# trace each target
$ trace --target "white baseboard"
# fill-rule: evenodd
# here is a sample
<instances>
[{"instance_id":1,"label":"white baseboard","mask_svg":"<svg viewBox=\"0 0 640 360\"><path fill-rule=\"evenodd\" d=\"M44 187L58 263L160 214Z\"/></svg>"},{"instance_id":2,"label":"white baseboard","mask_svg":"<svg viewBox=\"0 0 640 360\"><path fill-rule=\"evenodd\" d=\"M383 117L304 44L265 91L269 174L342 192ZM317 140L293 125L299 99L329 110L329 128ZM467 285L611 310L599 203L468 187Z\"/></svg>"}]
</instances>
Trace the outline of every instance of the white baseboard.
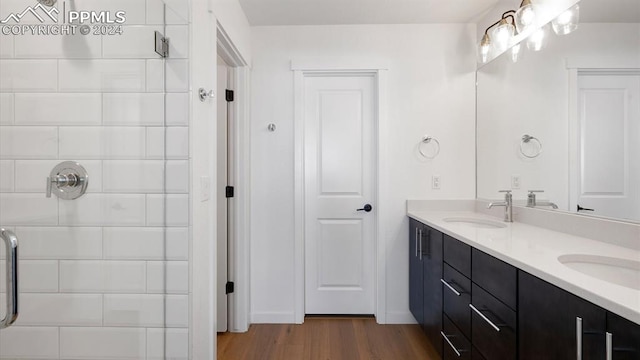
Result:
<instances>
[{"instance_id":1,"label":"white baseboard","mask_svg":"<svg viewBox=\"0 0 640 360\"><path fill-rule=\"evenodd\" d=\"M295 312L255 312L250 315L252 325L253 324L295 324Z\"/></svg>"},{"instance_id":2,"label":"white baseboard","mask_svg":"<svg viewBox=\"0 0 640 360\"><path fill-rule=\"evenodd\" d=\"M415 319L411 313L409 312L387 312L386 317L386 324L415 324L417 323Z\"/></svg>"}]
</instances>

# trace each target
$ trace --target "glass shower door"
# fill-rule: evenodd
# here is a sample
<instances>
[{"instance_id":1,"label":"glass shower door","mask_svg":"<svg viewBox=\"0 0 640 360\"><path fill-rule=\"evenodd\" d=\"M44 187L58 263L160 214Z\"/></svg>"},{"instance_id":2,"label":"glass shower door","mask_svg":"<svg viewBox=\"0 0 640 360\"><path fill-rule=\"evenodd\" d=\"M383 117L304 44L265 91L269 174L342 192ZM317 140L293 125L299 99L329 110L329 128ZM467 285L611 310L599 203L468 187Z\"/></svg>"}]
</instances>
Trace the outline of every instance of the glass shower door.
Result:
<instances>
[{"instance_id":1,"label":"glass shower door","mask_svg":"<svg viewBox=\"0 0 640 360\"><path fill-rule=\"evenodd\" d=\"M167 101L176 97L167 93L166 69L168 60L154 52L155 32L166 33L163 1L72 1L0 0L0 108L0 226L18 238L18 318L12 325L0 331L0 359L165 359L171 343L174 359L186 358L188 315L188 155L181 150L167 152L167 143L182 150L187 140L167 127ZM0 320L7 315L7 289L11 289L11 274L6 269L12 257L2 245L0 252ZM126 20L121 24L67 22L72 11L94 12L117 18L119 11ZM50 29L77 29L33 34L28 25L46 26ZM168 176L168 168L180 176Z\"/></svg>"}]
</instances>

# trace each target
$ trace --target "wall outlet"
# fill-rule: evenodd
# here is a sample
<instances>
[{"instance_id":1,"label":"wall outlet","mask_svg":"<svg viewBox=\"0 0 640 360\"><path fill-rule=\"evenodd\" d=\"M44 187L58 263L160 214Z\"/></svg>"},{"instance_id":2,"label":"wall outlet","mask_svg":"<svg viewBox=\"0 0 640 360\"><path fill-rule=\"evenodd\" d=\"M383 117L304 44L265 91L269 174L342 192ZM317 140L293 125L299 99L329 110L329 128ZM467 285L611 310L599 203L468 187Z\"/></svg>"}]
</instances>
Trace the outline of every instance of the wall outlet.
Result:
<instances>
[{"instance_id":1,"label":"wall outlet","mask_svg":"<svg viewBox=\"0 0 640 360\"><path fill-rule=\"evenodd\" d=\"M210 178L206 176L202 176L204 177L201 177L201 202L205 202L209 200L210 198L211 191Z\"/></svg>"},{"instance_id":2,"label":"wall outlet","mask_svg":"<svg viewBox=\"0 0 640 360\"><path fill-rule=\"evenodd\" d=\"M521 180L520 176L516 175L512 175L511 180L511 189L520 189L521 185Z\"/></svg>"},{"instance_id":3,"label":"wall outlet","mask_svg":"<svg viewBox=\"0 0 640 360\"><path fill-rule=\"evenodd\" d=\"M432 189L437 190L441 189L441 177L438 175L432 177Z\"/></svg>"}]
</instances>

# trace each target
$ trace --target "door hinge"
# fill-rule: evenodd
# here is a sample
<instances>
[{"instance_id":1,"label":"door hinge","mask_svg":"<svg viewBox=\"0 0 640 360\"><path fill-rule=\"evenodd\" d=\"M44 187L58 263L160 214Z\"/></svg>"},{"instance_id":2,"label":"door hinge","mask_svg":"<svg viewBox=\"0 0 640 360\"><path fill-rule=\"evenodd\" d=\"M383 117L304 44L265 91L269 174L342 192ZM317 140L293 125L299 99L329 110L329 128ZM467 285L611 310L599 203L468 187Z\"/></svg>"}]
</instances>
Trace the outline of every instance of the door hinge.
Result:
<instances>
[{"instance_id":1,"label":"door hinge","mask_svg":"<svg viewBox=\"0 0 640 360\"><path fill-rule=\"evenodd\" d=\"M226 285L226 294L229 294L234 293L234 282L227 282Z\"/></svg>"},{"instance_id":2,"label":"door hinge","mask_svg":"<svg viewBox=\"0 0 640 360\"><path fill-rule=\"evenodd\" d=\"M233 186L227 186L226 189L226 198L233 198L234 196L235 190Z\"/></svg>"},{"instance_id":3,"label":"door hinge","mask_svg":"<svg viewBox=\"0 0 640 360\"><path fill-rule=\"evenodd\" d=\"M226 101L229 102L233 102L234 100L234 91L232 90L228 90L227 88L225 95Z\"/></svg>"},{"instance_id":4,"label":"door hinge","mask_svg":"<svg viewBox=\"0 0 640 360\"><path fill-rule=\"evenodd\" d=\"M169 39L163 35L163 34L158 31L155 31L155 52L162 57L165 58L169 56Z\"/></svg>"}]
</instances>

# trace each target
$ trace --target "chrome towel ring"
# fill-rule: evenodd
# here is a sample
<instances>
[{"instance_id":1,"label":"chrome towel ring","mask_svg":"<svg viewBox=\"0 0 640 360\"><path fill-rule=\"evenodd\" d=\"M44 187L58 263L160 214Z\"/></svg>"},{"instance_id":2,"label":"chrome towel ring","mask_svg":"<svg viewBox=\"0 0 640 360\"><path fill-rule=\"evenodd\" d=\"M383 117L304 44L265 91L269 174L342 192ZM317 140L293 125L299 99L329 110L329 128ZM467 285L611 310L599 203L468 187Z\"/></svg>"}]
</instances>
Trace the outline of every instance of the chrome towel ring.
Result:
<instances>
[{"instance_id":1,"label":"chrome towel ring","mask_svg":"<svg viewBox=\"0 0 640 360\"><path fill-rule=\"evenodd\" d=\"M433 159L439 155L441 149L439 141L436 138L425 135L422 139L418 147L419 152L424 158L429 159ZM431 152L426 152L425 147L431 143L433 148Z\"/></svg>"},{"instance_id":2,"label":"chrome towel ring","mask_svg":"<svg viewBox=\"0 0 640 360\"><path fill-rule=\"evenodd\" d=\"M536 158L541 154L543 150L543 146L540 140L533 136L526 134L522 136L520 146L520 153L524 156L528 158ZM534 150L529 152L525 151L525 148L527 145Z\"/></svg>"}]
</instances>

